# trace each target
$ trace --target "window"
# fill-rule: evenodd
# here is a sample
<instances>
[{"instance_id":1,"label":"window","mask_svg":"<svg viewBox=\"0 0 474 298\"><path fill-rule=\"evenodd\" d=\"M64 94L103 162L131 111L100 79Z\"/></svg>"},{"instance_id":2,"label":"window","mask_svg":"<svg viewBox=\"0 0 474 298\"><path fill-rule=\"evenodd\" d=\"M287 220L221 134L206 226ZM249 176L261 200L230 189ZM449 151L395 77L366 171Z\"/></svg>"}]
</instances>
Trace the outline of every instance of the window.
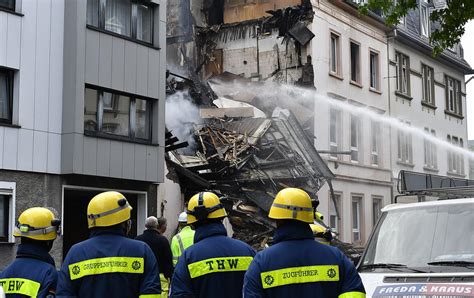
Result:
<instances>
[{"instance_id":1,"label":"window","mask_svg":"<svg viewBox=\"0 0 474 298\"><path fill-rule=\"evenodd\" d=\"M372 200L372 206L373 222L373 226L375 226L381 214L381 210L383 206L382 204L382 200L383 201L381 197L373 197Z\"/></svg>"},{"instance_id":2,"label":"window","mask_svg":"<svg viewBox=\"0 0 474 298\"><path fill-rule=\"evenodd\" d=\"M462 116L462 102L461 89L461 85L460 81L455 79L448 76L445 77L446 85L446 110L449 112Z\"/></svg>"},{"instance_id":3,"label":"window","mask_svg":"<svg viewBox=\"0 0 474 298\"><path fill-rule=\"evenodd\" d=\"M409 68L410 70L409 61L409 57L401 53L397 52L396 53L396 57L397 83L397 91L407 95L411 94L410 93L410 80L409 75L410 77Z\"/></svg>"},{"instance_id":4,"label":"window","mask_svg":"<svg viewBox=\"0 0 474 298\"><path fill-rule=\"evenodd\" d=\"M433 68L429 67L429 66L422 64L422 101L423 101L429 104L434 105L435 104L434 89L434 72Z\"/></svg>"},{"instance_id":5,"label":"window","mask_svg":"<svg viewBox=\"0 0 474 298\"><path fill-rule=\"evenodd\" d=\"M370 51L370 88L374 89L379 90L379 54L373 51Z\"/></svg>"},{"instance_id":6,"label":"window","mask_svg":"<svg viewBox=\"0 0 474 298\"><path fill-rule=\"evenodd\" d=\"M341 74L340 63L340 54L339 35L335 34L336 33L331 33L330 42L330 71L331 73L339 75Z\"/></svg>"},{"instance_id":7,"label":"window","mask_svg":"<svg viewBox=\"0 0 474 298\"><path fill-rule=\"evenodd\" d=\"M398 161L402 163L409 164L411 165L413 162L412 141L412 138L411 133L407 132L403 130L399 129L397 134L398 156ZM405 122L401 122L404 123L409 126L410 124L409 122Z\"/></svg>"},{"instance_id":8,"label":"window","mask_svg":"<svg viewBox=\"0 0 474 298\"><path fill-rule=\"evenodd\" d=\"M421 0L420 3L420 21L421 35L425 37L429 37L430 33L430 16L429 5L428 0Z\"/></svg>"},{"instance_id":9,"label":"window","mask_svg":"<svg viewBox=\"0 0 474 298\"><path fill-rule=\"evenodd\" d=\"M362 197L357 195L358 196L352 196L352 241L355 242L361 242L362 238L361 233L362 228L361 221Z\"/></svg>"},{"instance_id":10,"label":"window","mask_svg":"<svg viewBox=\"0 0 474 298\"><path fill-rule=\"evenodd\" d=\"M87 0L87 24L103 30L111 32L137 40L151 44L153 43L153 7L146 3L148 2L124 0Z\"/></svg>"},{"instance_id":11,"label":"window","mask_svg":"<svg viewBox=\"0 0 474 298\"><path fill-rule=\"evenodd\" d=\"M13 71L7 70L0 68L0 123L5 123L12 124L12 109L13 87Z\"/></svg>"},{"instance_id":12,"label":"window","mask_svg":"<svg viewBox=\"0 0 474 298\"><path fill-rule=\"evenodd\" d=\"M336 203L337 208L337 212L336 213L336 208L334 204L334 202L330 197L329 202L329 225L332 231L339 235L339 238L341 238L341 230L342 225L340 215L338 219L337 213L339 212L339 215L342 211L341 204L341 200L342 194L338 193L334 193L334 199Z\"/></svg>"},{"instance_id":13,"label":"window","mask_svg":"<svg viewBox=\"0 0 474 298\"><path fill-rule=\"evenodd\" d=\"M339 146L340 142L341 130L341 112L338 110L331 108L330 111L330 134L329 132L330 138L330 151L333 152L338 151L340 147ZM331 153L330 157L334 158L338 158L338 156L340 155Z\"/></svg>"},{"instance_id":14,"label":"window","mask_svg":"<svg viewBox=\"0 0 474 298\"><path fill-rule=\"evenodd\" d=\"M464 175L465 171L464 170L464 157L462 153L454 152L450 150L448 150L448 172L451 173L455 174ZM464 143L462 138L459 138L455 136L452 136L448 135L447 138L448 142L456 146L462 147L463 148L464 147Z\"/></svg>"},{"instance_id":15,"label":"window","mask_svg":"<svg viewBox=\"0 0 474 298\"><path fill-rule=\"evenodd\" d=\"M8 10L15 11L15 0L0 0L0 8L6 9Z\"/></svg>"},{"instance_id":16,"label":"window","mask_svg":"<svg viewBox=\"0 0 474 298\"><path fill-rule=\"evenodd\" d=\"M437 149L436 144L426 138L424 140L424 164L425 168L430 169L437 169ZM430 129L428 128L424 128L426 134L430 134ZM435 132L432 128L431 131L431 135L436 136Z\"/></svg>"},{"instance_id":17,"label":"window","mask_svg":"<svg viewBox=\"0 0 474 298\"><path fill-rule=\"evenodd\" d=\"M361 126L361 121L359 117L352 115L351 116L351 138L350 142L351 146L351 161L359 162L359 153L360 149L359 146L361 138L361 130L360 132Z\"/></svg>"},{"instance_id":18,"label":"window","mask_svg":"<svg viewBox=\"0 0 474 298\"><path fill-rule=\"evenodd\" d=\"M350 42L350 46L351 72L351 81L355 82L360 83L360 45L354 42Z\"/></svg>"},{"instance_id":19,"label":"window","mask_svg":"<svg viewBox=\"0 0 474 298\"><path fill-rule=\"evenodd\" d=\"M9 223L10 197L12 196L0 194L0 242L8 242L9 238L9 232L10 230Z\"/></svg>"},{"instance_id":20,"label":"window","mask_svg":"<svg viewBox=\"0 0 474 298\"><path fill-rule=\"evenodd\" d=\"M380 161L379 146L380 148L380 123L376 122L377 121L372 121L371 124L371 164L374 165L379 165Z\"/></svg>"},{"instance_id":21,"label":"window","mask_svg":"<svg viewBox=\"0 0 474 298\"><path fill-rule=\"evenodd\" d=\"M152 104L152 100L142 98L131 95L120 94L90 87L86 87L85 92L84 121L84 131L101 135L113 135L130 139L151 141L151 125L152 121L151 116Z\"/></svg>"}]
</instances>

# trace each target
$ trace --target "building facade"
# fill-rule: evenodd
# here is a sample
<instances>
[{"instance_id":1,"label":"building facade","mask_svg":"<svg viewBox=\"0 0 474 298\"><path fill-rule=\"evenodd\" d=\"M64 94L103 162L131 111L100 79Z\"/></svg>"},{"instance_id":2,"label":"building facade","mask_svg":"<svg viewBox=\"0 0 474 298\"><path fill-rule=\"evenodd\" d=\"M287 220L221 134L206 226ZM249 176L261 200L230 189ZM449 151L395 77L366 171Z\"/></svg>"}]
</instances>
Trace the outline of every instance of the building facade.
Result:
<instances>
[{"instance_id":1,"label":"building facade","mask_svg":"<svg viewBox=\"0 0 474 298\"><path fill-rule=\"evenodd\" d=\"M0 3L0 101L2 106L0 125L0 193L1 221L0 268L6 266L15 254L12 232L16 219L21 212L32 206L52 207L62 219L64 235L56 241L52 252L59 265L71 245L87 238L86 206L91 197L104 190L119 190L125 194L134 208L132 215L135 223L131 233L135 234L143 229L143 222L148 214L157 214L157 183L163 182L164 144L165 52L166 8L165 1L157 0L142 3L116 0L112 1L55 1L9 0Z\"/></svg>"},{"instance_id":2,"label":"building facade","mask_svg":"<svg viewBox=\"0 0 474 298\"><path fill-rule=\"evenodd\" d=\"M425 0L419 0L417 8L409 12L407 16L403 18L398 26L389 36L389 54L388 81L390 109L390 115L409 126L415 127L424 132L459 147L468 148L466 114L466 91L464 75L474 72L464 59L461 44L446 50L434 59L431 52L432 48L429 43L429 37L435 26L429 19L431 11L445 6L445 1L434 1L434 5ZM469 160L460 153L454 152L445 146L433 142L415 132L411 133L394 128L391 132L392 169L394 188L398 181L398 174L400 170L414 171L443 176L458 178L468 178L469 172Z\"/></svg>"}]
</instances>

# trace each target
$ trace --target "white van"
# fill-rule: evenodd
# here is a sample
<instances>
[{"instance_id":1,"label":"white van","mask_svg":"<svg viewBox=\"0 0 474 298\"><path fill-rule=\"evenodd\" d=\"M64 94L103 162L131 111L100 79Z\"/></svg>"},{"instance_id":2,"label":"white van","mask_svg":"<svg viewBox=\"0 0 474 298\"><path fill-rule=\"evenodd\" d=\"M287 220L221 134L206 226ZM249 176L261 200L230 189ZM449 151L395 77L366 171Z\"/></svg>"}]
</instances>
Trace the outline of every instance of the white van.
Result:
<instances>
[{"instance_id":1,"label":"white van","mask_svg":"<svg viewBox=\"0 0 474 298\"><path fill-rule=\"evenodd\" d=\"M468 199L454 199L408 204L393 204L382 209L382 215L371 235L366 248L357 267L363 281L368 297L474 297L474 198Z\"/></svg>"}]
</instances>

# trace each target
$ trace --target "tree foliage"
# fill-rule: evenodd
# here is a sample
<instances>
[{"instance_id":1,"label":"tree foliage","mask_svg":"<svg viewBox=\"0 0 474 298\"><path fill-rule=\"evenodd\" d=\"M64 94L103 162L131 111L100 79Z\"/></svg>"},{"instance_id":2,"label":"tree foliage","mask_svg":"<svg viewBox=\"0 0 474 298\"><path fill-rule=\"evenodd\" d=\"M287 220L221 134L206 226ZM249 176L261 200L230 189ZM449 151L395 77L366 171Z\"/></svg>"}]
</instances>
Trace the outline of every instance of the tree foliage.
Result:
<instances>
[{"instance_id":1,"label":"tree foliage","mask_svg":"<svg viewBox=\"0 0 474 298\"><path fill-rule=\"evenodd\" d=\"M433 51L434 55L441 53L444 49L452 47L459 43L464 31L464 27L467 22L474 18L474 0L445 0L447 4L444 8L436 9L431 9L431 19L434 23L439 24L430 36L430 41L433 47ZM409 10L417 8L419 0L369 0L367 4L363 5L359 8L362 13L366 14L370 11L381 11L385 17L387 25L392 26L397 25L402 18L408 14ZM432 3L433 0L428 1Z\"/></svg>"}]
</instances>

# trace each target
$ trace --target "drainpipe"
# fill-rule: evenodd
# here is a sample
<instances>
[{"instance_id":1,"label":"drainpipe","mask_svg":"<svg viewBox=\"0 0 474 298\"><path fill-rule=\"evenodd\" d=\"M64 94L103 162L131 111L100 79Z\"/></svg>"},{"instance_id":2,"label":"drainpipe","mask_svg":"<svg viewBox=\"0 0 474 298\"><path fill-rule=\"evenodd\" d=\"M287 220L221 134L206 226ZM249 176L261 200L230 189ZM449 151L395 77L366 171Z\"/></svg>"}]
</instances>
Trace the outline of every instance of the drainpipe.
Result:
<instances>
[{"instance_id":1,"label":"drainpipe","mask_svg":"<svg viewBox=\"0 0 474 298\"><path fill-rule=\"evenodd\" d=\"M387 35L387 68L388 90L388 116L391 117L391 86L390 65L390 40L394 41L393 40L397 33L395 28L393 28ZM390 149L389 147L390 163L390 180L392 180L393 174L393 154L392 150L393 146L392 141L393 141L392 136L392 127L389 127L389 137L390 141L389 143ZM391 203L395 203L393 202L397 200L394 197L394 192L393 181L391 181Z\"/></svg>"}]
</instances>

